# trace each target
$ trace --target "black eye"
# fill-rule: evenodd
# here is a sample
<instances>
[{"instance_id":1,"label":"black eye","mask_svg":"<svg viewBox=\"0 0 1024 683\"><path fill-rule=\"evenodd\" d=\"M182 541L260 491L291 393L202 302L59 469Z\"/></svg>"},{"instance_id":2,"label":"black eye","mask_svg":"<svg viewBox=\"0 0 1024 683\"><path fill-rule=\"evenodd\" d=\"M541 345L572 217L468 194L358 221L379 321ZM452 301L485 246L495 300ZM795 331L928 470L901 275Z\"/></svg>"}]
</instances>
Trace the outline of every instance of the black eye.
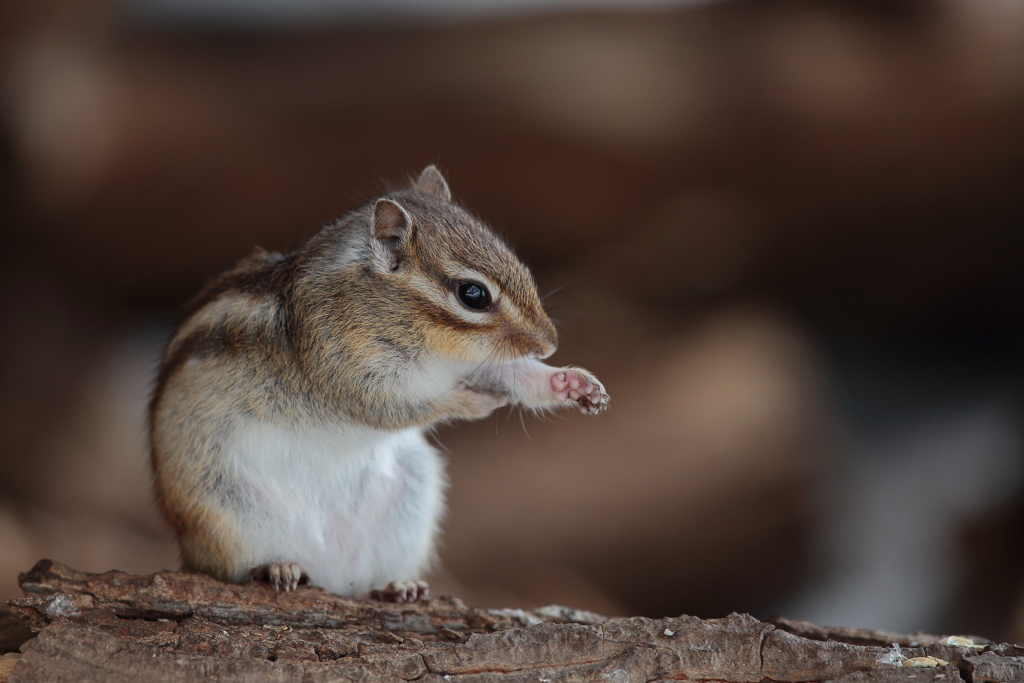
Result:
<instances>
[{"instance_id":1,"label":"black eye","mask_svg":"<svg viewBox=\"0 0 1024 683\"><path fill-rule=\"evenodd\" d=\"M457 294L460 301L469 308L476 310L482 310L487 308L490 303L490 296L488 290L481 284L473 281L461 283L457 289Z\"/></svg>"}]
</instances>

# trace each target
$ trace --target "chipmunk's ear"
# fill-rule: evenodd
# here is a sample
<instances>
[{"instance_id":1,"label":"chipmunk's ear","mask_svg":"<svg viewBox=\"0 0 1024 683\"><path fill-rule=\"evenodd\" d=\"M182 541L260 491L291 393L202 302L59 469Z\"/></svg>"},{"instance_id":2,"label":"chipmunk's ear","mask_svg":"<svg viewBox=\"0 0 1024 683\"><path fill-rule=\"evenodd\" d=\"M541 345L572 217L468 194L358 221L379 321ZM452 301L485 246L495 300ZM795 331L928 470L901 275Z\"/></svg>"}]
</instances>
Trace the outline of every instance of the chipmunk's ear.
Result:
<instances>
[{"instance_id":1,"label":"chipmunk's ear","mask_svg":"<svg viewBox=\"0 0 1024 683\"><path fill-rule=\"evenodd\" d=\"M451 195L449 187L446 181L435 165L428 165L421 173L414 185L415 189L423 193L436 197L445 201L451 201Z\"/></svg>"},{"instance_id":2,"label":"chipmunk's ear","mask_svg":"<svg viewBox=\"0 0 1024 683\"><path fill-rule=\"evenodd\" d=\"M387 198L381 198L375 203L373 211L373 234L378 244L382 247L388 269L392 271L397 270L401 262L412 226L411 218L405 209L395 201Z\"/></svg>"}]
</instances>

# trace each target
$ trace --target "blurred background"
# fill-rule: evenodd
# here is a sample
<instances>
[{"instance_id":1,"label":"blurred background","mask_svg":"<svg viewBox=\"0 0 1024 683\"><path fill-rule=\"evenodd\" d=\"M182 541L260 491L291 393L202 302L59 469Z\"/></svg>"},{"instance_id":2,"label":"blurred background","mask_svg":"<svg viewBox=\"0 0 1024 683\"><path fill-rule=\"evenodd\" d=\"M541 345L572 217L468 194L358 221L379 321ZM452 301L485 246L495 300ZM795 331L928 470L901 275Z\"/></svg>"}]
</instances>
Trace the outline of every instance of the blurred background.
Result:
<instances>
[{"instance_id":1,"label":"blurred background","mask_svg":"<svg viewBox=\"0 0 1024 683\"><path fill-rule=\"evenodd\" d=\"M162 346L187 298L254 245L289 251L327 222L433 162L445 172L456 198L507 236L534 269L563 339L553 362L583 365L603 379L615 401L597 419L564 413L546 422L505 414L439 431L451 468L450 510L433 590L493 608L563 603L612 615L720 617L734 610L845 626L969 633L1024 642L1024 229L1024 4L1013 0L776 1L470 0L40 0L0 5L0 294L4 303L0 361L0 600L17 595L16 574L46 556L88 571L176 568L175 544L151 505L143 427L145 402Z\"/></svg>"}]
</instances>

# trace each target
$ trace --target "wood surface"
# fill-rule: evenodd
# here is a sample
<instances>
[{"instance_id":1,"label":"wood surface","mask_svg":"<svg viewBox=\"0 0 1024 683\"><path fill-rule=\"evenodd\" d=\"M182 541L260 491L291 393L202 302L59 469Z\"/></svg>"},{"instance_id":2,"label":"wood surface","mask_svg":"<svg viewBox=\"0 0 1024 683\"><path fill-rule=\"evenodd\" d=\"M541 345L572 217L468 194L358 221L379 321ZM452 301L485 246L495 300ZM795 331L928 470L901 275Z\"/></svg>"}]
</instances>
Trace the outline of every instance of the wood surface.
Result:
<instances>
[{"instance_id":1,"label":"wood surface","mask_svg":"<svg viewBox=\"0 0 1024 683\"><path fill-rule=\"evenodd\" d=\"M573 681L604 680L625 682L675 680L735 683L826 681L942 681L1004 682L1024 679L1024 648L974 638L975 647L951 645L942 636L821 627L780 618L767 623L741 613L710 621L688 616L660 619L606 617L561 606L531 610L483 610L446 596L408 606L349 600L312 587L280 593L260 584L231 585L197 574L164 571L151 575L131 575L118 571L90 575L45 559L19 578L25 597L11 601L11 609L37 634L0 662L0 681L226 681ZM932 666L910 666L921 657L933 657Z\"/></svg>"}]
</instances>

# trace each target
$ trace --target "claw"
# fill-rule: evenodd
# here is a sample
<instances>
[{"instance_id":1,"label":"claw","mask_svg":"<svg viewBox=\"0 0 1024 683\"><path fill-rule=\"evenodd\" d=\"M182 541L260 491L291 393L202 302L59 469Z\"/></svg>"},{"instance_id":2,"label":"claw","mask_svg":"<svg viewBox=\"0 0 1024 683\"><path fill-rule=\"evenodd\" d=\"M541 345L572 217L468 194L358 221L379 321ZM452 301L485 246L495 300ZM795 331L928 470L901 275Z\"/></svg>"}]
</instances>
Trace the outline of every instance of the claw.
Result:
<instances>
[{"instance_id":1,"label":"claw","mask_svg":"<svg viewBox=\"0 0 1024 683\"><path fill-rule=\"evenodd\" d=\"M403 603L409 603L426 600L429 596L429 587L427 582L419 580L411 580L407 581L393 581L382 589L374 590L369 594L371 598L382 602Z\"/></svg>"},{"instance_id":2,"label":"claw","mask_svg":"<svg viewBox=\"0 0 1024 683\"><path fill-rule=\"evenodd\" d=\"M298 564L289 562L273 563L254 568L250 573L252 579L263 581L278 591L284 590L286 592L297 590L298 586L308 582L308 576L301 569Z\"/></svg>"}]
</instances>

